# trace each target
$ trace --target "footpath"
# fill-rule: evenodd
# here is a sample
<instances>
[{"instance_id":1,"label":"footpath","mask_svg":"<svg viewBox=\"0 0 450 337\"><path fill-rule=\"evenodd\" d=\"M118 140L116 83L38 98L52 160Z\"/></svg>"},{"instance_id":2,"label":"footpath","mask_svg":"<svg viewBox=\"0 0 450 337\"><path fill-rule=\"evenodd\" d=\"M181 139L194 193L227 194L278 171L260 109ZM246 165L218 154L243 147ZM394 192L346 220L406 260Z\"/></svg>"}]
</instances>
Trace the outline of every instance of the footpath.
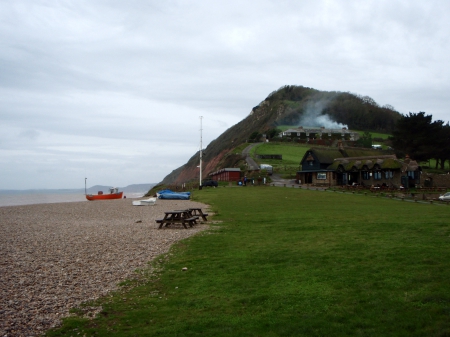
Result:
<instances>
[{"instance_id":1,"label":"footpath","mask_svg":"<svg viewBox=\"0 0 450 337\"><path fill-rule=\"evenodd\" d=\"M242 152L242 154L245 158L246 162L248 166L249 170L258 170L259 168L259 166L255 161L249 154L251 149L256 146L262 143L253 143L245 148Z\"/></svg>"}]
</instances>

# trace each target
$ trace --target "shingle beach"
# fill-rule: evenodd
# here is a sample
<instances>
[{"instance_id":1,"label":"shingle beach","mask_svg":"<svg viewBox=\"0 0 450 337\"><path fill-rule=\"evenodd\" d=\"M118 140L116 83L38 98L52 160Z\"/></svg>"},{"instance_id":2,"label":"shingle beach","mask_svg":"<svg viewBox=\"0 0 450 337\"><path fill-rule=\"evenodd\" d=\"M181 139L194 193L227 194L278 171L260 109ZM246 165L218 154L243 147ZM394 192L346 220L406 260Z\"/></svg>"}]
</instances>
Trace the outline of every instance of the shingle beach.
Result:
<instances>
[{"instance_id":1,"label":"shingle beach","mask_svg":"<svg viewBox=\"0 0 450 337\"><path fill-rule=\"evenodd\" d=\"M145 268L148 262L160 254L167 252L172 244L208 228L207 224L200 223L191 228L184 229L181 225L158 229L154 219L162 218L165 211L195 207L208 208L198 202L179 200L158 200L155 206L132 206L132 199L122 199L87 202L78 202L0 207L0 336L37 336L59 323L60 318L68 315L70 309L85 301L96 298L116 289L119 282L125 279L132 278L137 268Z\"/></svg>"}]
</instances>

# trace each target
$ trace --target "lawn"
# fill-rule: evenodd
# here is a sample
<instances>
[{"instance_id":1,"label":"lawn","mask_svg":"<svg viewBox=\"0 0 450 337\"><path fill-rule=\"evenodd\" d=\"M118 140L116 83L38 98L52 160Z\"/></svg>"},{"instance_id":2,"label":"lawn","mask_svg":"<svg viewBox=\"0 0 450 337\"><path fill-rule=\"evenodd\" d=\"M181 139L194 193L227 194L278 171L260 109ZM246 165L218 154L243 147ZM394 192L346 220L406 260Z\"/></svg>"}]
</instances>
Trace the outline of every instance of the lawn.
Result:
<instances>
[{"instance_id":1,"label":"lawn","mask_svg":"<svg viewBox=\"0 0 450 337\"><path fill-rule=\"evenodd\" d=\"M210 231L184 241L174 246L171 252L153 263L159 270L143 284L101 301L104 310L93 320L69 318L62 328L50 332L49 336L323 336L448 336L450 332L450 206L397 201L379 197L276 187L224 187L193 192L194 199L209 204L216 214Z\"/></svg>"},{"instance_id":2,"label":"lawn","mask_svg":"<svg viewBox=\"0 0 450 337\"><path fill-rule=\"evenodd\" d=\"M300 162L307 150L311 148L311 145L307 144L276 142L271 142L269 143L263 143L253 148L251 152L252 157L260 164L262 163L272 165L275 173L281 173L287 178L291 178L295 177L295 173L299 170ZM258 159L257 156L264 154L282 154L282 160L270 159Z\"/></svg>"},{"instance_id":3,"label":"lawn","mask_svg":"<svg viewBox=\"0 0 450 337\"><path fill-rule=\"evenodd\" d=\"M392 135L384 133L370 132L369 132L372 137L372 139L375 138L380 138L384 140L386 140L390 137L392 136ZM362 137L365 131L358 131L360 130L357 131Z\"/></svg>"}]
</instances>

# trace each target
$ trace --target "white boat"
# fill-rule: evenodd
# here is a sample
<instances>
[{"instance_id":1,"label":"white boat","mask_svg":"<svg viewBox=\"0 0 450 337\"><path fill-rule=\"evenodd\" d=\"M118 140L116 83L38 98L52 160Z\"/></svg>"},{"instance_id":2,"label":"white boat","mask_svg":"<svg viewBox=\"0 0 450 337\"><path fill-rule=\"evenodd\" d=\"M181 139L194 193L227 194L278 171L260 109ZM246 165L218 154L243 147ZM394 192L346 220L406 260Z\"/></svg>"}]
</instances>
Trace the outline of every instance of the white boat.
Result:
<instances>
[{"instance_id":1,"label":"white boat","mask_svg":"<svg viewBox=\"0 0 450 337\"><path fill-rule=\"evenodd\" d=\"M143 200L137 200L132 202L133 205L136 206L142 206L155 205L157 198L152 197L152 198L147 199Z\"/></svg>"}]
</instances>

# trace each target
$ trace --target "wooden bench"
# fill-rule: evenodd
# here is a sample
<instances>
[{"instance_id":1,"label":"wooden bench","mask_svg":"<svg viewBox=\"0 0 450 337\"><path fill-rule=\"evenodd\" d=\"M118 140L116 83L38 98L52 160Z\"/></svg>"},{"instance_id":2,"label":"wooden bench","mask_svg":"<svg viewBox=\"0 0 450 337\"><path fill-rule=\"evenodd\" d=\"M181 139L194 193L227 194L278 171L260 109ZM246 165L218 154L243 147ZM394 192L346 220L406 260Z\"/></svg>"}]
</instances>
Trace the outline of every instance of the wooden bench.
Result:
<instances>
[{"instance_id":1,"label":"wooden bench","mask_svg":"<svg viewBox=\"0 0 450 337\"><path fill-rule=\"evenodd\" d=\"M186 219L183 220L188 223L190 227L193 227L194 224L196 224L199 217L197 216L193 216L193 217Z\"/></svg>"},{"instance_id":2,"label":"wooden bench","mask_svg":"<svg viewBox=\"0 0 450 337\"><path fill-rule=\"evenodd\" d=\"M166 212L165 211L166 215L163 219L157 219L155 220L158 225L159 223L159 229L160 229L165 225L166 227L171 224L182 224L185 229L187 229L186 223L187 224L191 227L195 224L196 224L199 217L197 216L192 216L189 212L185 211L174 211L172 212Z\"/></svg>"},{"instance_id":3,"label":"wooden bench","mask_svg":"<svg viewBox=\"0 0 450 337\"><path fill-rule=\"evenodd\" d=\"M208 213L203 213L201 208L190 208L189 211L192 216L197 216L197 218L202 217L203 220L206 221L207 221L207 219Z\"/></svg>"}]
</instances>

